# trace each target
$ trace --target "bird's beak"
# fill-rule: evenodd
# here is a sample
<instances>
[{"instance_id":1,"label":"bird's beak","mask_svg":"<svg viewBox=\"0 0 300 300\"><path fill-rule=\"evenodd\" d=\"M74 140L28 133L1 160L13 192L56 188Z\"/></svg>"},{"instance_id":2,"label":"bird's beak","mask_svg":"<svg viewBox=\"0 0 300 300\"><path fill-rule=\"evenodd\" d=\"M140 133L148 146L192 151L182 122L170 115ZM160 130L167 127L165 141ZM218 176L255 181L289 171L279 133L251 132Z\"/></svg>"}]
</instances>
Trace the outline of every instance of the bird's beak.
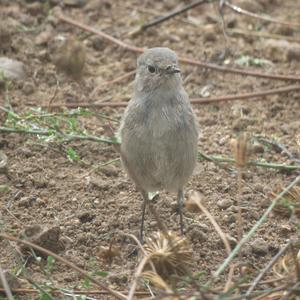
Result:
<instances>
[{"instance_id":1,"label":"bird's beak","mask_svg":"<svg viewBox=\"0 0 300 300\"><path fill-rule=\"evenodd\" d=\"M167 67L165 71L166 74L169 74L180 73L180 70L177 65L171 65L167 66Z\"/></svg>"}]
</instances>

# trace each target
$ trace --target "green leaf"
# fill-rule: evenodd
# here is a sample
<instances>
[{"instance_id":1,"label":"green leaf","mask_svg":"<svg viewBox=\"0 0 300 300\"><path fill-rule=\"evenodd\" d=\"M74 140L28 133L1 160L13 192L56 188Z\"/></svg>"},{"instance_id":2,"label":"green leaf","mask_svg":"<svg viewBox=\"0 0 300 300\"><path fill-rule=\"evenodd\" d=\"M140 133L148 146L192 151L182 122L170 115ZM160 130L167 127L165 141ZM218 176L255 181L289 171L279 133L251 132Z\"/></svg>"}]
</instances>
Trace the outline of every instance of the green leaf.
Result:
<instances>
[{"instance_id":1,"label":"green leaf","mask_svg":"<svg viewBox=\"0 0 300 300\"><path fill-rule=\"evenodd\" d=\"M53 268L55 263L55 259L51 256L48 256L47 259L47 265L46 267L48 272L51 272Z\"/></svg>"},{"instance_id":2,"label":"green leaf","mask_svg":"<svg viewBox=\"0 0 300 300\"><path fill-rule=\"evenodd\" d=\"M104 271L103 271L94 272L96 273L94 274L102 277L107 277L109 273Z\"/></svg>"},{"instance_id":3,"label":"green leaf","mask_svg":"<svg viewBox=\"0 0 300 300\"><path fill-rule=\"evenodd\" d=\"M82 285L84 288L88 288L87 289L91 287L91 281L87 278L85 278Z\"/></svg>"},{"instance_id":4,"label":"green leaf","mask_svg":"<svg viewBox=\"0 0 300 300\"><path fill-rule=\"evenodd\" d=\"M79 156L74 149L70 147L71 148L67 148L67 155L68 159L72 162L79 162L81 160Z\"/></svg>"},{"instance_id":5,"label":"green leaf","mask_svg":"<svg viewBox=\"0 0 300 300\"><path fill-rule=\"evenodd\" d=\"M250 56L245 55L235 60L235 62L236 64L244 66L256 66L261 67L265 65L270 65L273 63L269 61L269 60L257 58L254 58Z\"/></svg>"},{"instance_id":6,"label":"green leaf","mask_svg":"<svg viewBox=\"0 0 300 300\"><path fill-rule=\"evenodd\" d=\"M41 297L40 300L54 300L56 299L52 298L50 294L46 293L41 293Z\"/></svg>"}]
</instances>

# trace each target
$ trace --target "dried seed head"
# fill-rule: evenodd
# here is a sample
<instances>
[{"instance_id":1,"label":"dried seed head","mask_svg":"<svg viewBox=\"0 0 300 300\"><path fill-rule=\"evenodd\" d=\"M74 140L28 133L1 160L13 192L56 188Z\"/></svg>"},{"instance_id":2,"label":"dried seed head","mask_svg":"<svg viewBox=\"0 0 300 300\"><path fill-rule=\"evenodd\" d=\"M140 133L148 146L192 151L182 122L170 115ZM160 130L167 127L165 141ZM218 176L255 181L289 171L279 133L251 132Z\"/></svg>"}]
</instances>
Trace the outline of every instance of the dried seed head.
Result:
<instances>
[{"instance_id":1,"label":"dried seed head","mask_svg":"<svg viewBox=\"0 0 300 300\"><path fill-rule=\"evenodd\" d=\"M187 211L194 213L198 213L202 212L198 204L197 205L197 201L201 201L203 197L203 195L202 194L198 192L193 191L188 194L188 197L184 204Z\"/></svg>"},{"instance_id":2,"label":"dried seed head","mask_svg":"<svg viewBox=\"0 0 300 300\"><path fill-rule=\"evenodd\" d=\"M163 278L156 273L151 271L147 271L142 273L142 277L145 279L150 281L154 287L155 287L161 290L165 293L171 294L175 294L163 297L159 297L159 299L166 300L180 300L179 296L176 296L175 293L167 283L163 279Z\"/></svg>"},{"instance_id":3,"label":"dried seed head","mask_svg":"<svg viewBox=\"0 0 300 300\"><path fill-rule=\"evenodd\" d=\"M278 261L273 267L273 272L277 278L285 278L290 281L293 276L295 280L297 275L295 269L295 264L298 264L300 267L300 253L299 244L297 248L297 253L293 254L291 250L279 260Z\"/></svg>"},{"instance_id":4,"label":"dried seed head","mask_svg":"<svg viewBox=\"0 0 300 300\"><path fill-rule=\"evenodd\" d=\"M279 200L274 209L274 212L281 214L285 216L290 216L293 214L300 216L300 187L296 186L294 186ZM272 194L273 196L278 194L272 193Z\"/></svg>"},{"instance_id":5,"label":"dried seed head","mask_svg":"<svg viewBox=\"0 0 300 300\"><path fill-rule=\"evenodd\" d=\"M157 274L163 278L168 278L172 275L177 275L181 276L189 273L189 270L193 263L192 256L192 251L190 247L186 238L178 236L178 235L172 232L167 232L165 235L161 232L155 232L151 237L147 238L145 243L144 248L146 252L149 257L149 262L152 262L156 270Z\"/></svg>"},{"instance_id":6,"label":"dried seed head","mask_svg":"<svg viewBox=\"0 0 300 300\"><path fill-rule=\"evenodd\" d=\"M103 261L109 265L111 265L113 261L114 258L122 256L121 255L121 253L120 248L112 245L111 245L108 247L101 246L98 255Z\"/></svg>"},{"instance_id":7,"label":"dried seed head","mask_svg":"<svg viewBox=\"0 0 300 300\"><path fill-rule=\"evenodd\" d=\"M156 287L163 290L168 293L172 292L172 290L166 281L162 280L164 279L156 273L152 271L146 271L142 273L142 277L147 280L148 280Z\"/></svg>"},{"instance_id":8,"label":"dried seed head","mask_svg":"<svg viewBox=\"0 0 300 300\"><path fill-rule=\"evenodd\" d=\"M233 154L236 164L238 168L242 168L246 166L251 152L250 149L249 141L249 137L247 133L243 133L237 138L239 139L232 139L230 142Z\"/></svg>"}]
</instances>

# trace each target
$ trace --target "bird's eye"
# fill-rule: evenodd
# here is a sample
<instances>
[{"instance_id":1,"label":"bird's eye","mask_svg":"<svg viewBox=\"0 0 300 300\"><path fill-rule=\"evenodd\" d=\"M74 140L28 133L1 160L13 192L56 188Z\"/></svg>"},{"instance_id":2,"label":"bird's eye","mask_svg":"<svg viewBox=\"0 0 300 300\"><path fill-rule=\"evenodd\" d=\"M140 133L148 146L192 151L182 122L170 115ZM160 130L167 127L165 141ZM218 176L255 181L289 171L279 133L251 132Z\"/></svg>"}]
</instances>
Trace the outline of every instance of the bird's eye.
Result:
<instances>
[{"instance_id":1,"label":"bird's eye","mask_svg":"<svg viewBox=\"0 0 300 300\"><path fill-rule=\"evenodd\" d=\"M150 65L148 66L148 70L150 73L154 73L156 71L155 67L154 67Z\"/></svg>"}]
</instances>

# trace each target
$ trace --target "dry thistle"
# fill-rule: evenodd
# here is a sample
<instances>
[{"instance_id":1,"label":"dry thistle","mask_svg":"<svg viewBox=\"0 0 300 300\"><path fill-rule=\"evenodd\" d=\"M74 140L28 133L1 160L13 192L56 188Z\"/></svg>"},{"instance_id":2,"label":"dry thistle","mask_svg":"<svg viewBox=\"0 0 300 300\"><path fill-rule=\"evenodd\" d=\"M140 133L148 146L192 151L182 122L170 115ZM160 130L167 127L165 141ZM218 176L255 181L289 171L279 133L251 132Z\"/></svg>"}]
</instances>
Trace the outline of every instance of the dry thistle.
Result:
<instances>
[{"instance_id":1,"label":"dry thistle","mask_svg":"<svg viewBox=\"0 0 300 300\"><path fill-rule=\"evenodd\" d=\"M148 238L147 238L145 243L144 248L148 256L148 261L152 263L154 266L158 275L165 279L170 277L172 275L176 275L180 276L189 274L189 270L193 263L192 255L192 251L190 247L188 242L185 237L181 237L174 233L169 231L165 235L161 232L157 232Z\"/></svg>"},{"instance_id":2,"label":"dry thistle","mask_svg":"<svg viewBox=\"0 0 300 300\"><path fill-rule=\"evenodd\" d=\"M250 148L249 141L249 137L247 133L243 133L237 138L239 139L231 139L230 143L235 161L238 168L243 168L247 165L248 159L251 153Z\"/></svg>"},{"instance_id":3,"label":"dry thistle","mask_svg":"<svg viewBox=\"0 0 300 300\"><path fill-rule=\"evenodd\" d=\"M191 193L189 193L188 197L184 204L187 211L191 212L192 213L201 213L202 211L199 206L197 202L202 200L203 196L201 193L197 192L198 193L193 192Z\"/></svg>"},{"instance_id":4,"label":"dry thistle","mask_svg":"<svg viewBox=\"0 0 300 300\"><path fill-rule=\"evenodd\" d=\"M300 216L300 187L296 186L294 186L289 190L287 194L280 199L274 208L274 212L281 214L285 216L290 216L293 214ZM276 194L272 193L273 197Z\"/></svg>"},{"instance_id":5,"label":"dry thistle","mask_svg":"<svg viewBox=\"0 0 300 300\"><path fill-rule=\"evenodd\" d=\"M162 277L157 274L157 273L151 271L147 271L142 273L142 277L145 279L150 281L154 287L155 287L161 290L166 294L169 294L169 296L167 296L159 298L159 299L164 300L177 300L181 299L179 297L175 295L175 293Z\"/></svg>"},{"instance_id":6,"label":"dry thistle","mask_svg":"<svg viewBox=\"0 0 300 300\"><path fill-rule=\"evenodd\" d=\"M291 279L291 276L295 277L298 275L295 271L295 267L296 263L300 266L300 249L298 249L297 255L293 254L292 251L291 251L282 257L273 267L273 272L277 278L287 278Z\"/></svg>"},{"instance_id":7,"label":"dry thistle","mask_svg":"<svg viewBox=\"0 0 300 300\"><path fill-rule=\"evenodd\" d=\"M109 247L107 247L101 246L98 255L103 261L109 265L111 265L113 261L113 259L117 257L121 257L121 252L119 247L114 246L112 245L114 244L110 243Z\"/></svg>"}]
</instances>

